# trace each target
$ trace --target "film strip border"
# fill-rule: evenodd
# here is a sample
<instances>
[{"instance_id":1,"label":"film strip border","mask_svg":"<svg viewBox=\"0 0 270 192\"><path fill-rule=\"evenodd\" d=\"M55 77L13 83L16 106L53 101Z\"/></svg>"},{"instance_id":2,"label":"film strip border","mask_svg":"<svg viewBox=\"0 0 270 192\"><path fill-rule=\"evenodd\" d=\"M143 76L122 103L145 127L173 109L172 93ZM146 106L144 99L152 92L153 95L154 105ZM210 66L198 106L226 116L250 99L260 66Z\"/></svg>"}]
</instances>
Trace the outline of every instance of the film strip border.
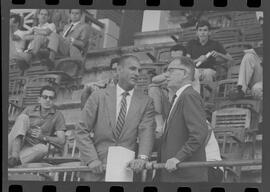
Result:
<instances>
[{"instance_id":1,"label":"film strip border","mask_svg":"<svg viewBox=\"0 0 270 192\"><path fill-rule=\"evenodd\" d=\"M161 187L158 187L153 184L146 186L147 184L141 186L134 184L117 184L109 183L105 184L98 183L94 184L77 184L77 186L71 186L70 188L70 184L63 184L69 186L69 187L65 187L59 190L60 184L55 185L53 184L48 184L41 186L39 191L46 192L60 192L64 191L69 192L96 192L100 191L102 185L103 187L102 192L139 192L162 192L166 191L175 192L237 192L261 192L257 187L241 187L232 184L232 186L224 188L223 186L210 187L204 184L198 184L191 187L187 185L183 185L183 187L179 187L171 186L171 184L166 184ZM14 185L9 185L9 192L20 192L27 191L31 188L21 185L18 184Z\"/></svg>"},{"instance_id":2,"label":"film strip border","mask_svg":"<svg viewBox=\"0 0 270 192\"><path fill-rule=\"evenodd\" d=\"M183 192L194 192L198 191L225 192L233 191L246 192L260 192L258 184L253 187L245 187L235 185L227 186L218 186L214 187L207 184L199 184L192 186L186 185L182 185L185 187L177 187L177 183L170 186L170 184L165 184L161 187L156 186L152 183L147 186L147 184L141 184L138 186L135 184L109 184L111 183L103 184L99 183L96 190L96 184L76 183L77 186L72 186L75 184L65 184L66 186L59 191L73 191L80 192L101 191L97 190L104 185L104 191L113 192L135 191L152 192L168 191ZM24 185L27 184L32 184L19 182L18 183L9 185L8 190L10 192L19 192L28 191L31 187ZM58 192L60 187L61 183L56 184L48 184L42 185L42 183L34 185L34 189L37 185L41 187L39 191L46 192ZM207 5L219 8L225 8L231 4L232 0L209 0ZM259 8L263 5L261 0L243 0L240 4L246 6L243 8ZM144 0L144 6L162 8L165 0ZM176 0L179 7L184 7L191 8L195 6L198 1L194 0ZM125 8L125 6L129 6L130 0L109 0L112 6L120 6L120 8ZM76 0L77 5L84 5L95 6L95 2L100 0ZM44 0L44 5L58 5L64 2L63 1L57 0ZM29 0L12 0L12 5L24 5ZM248 186L251 184L246 184Z\"/></svg>"},{"instance_id":3,"label":"film strip border","mask_svg":"<svg viewBox=\"0 0 270 192\"><path fill-rule=\"evenodd\" d=\"M231 0L210 0L209 3L213 5L215 7L226 7L233 1ZM242 3L244 2L248 8L260 8L262 4L262 1L260 0L243 0ZM180 7L192 7L199 1L193 0L178 0L179 3L178 3ZM150 7L154 7L161 6L163 2L167 2L164 0L145 0L145 5ZM110 0L112 5L115 6L128 6L131 0ZM77 4L80 5L87 5L89 6L94 5L95 1L99 1L97 0L77 0ZM44 0L44 3L47 5L59 5L61 1L59 0ZM15 5L23 5L27 3L27 0L12 0L12 4Z\"/></svg>"}]
</instances>

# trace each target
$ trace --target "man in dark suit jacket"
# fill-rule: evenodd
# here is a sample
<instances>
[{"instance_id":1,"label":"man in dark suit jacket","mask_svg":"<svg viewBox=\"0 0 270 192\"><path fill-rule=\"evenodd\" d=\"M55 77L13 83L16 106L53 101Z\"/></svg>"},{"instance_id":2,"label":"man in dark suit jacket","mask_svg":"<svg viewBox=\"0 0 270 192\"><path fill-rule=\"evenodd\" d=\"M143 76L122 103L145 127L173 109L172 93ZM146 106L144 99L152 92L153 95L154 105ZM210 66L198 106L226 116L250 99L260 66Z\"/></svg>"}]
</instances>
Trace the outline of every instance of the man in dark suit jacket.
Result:
<instances>
[{"instance_id":1,"label":"man in dark suit jacket","mask_svg":"<svg viewBox=\"0 0 270 192\"><path fill-rule=\"evenodd\" d=\"M49 41L47 47L51 50L49 58L53 61L55 58L55 54L60 54L65 56L69 56L76 59L82 59L82 52L85 52L87 47L90 36L90 25L81 21L82 14L82 10L78 9L71 9L70 11L70 15L71 23L70 23L65 26L64 25L63 33L60 35L53 33L48 37Z\"/></svg>"},{"instance_id":2,"label":"man in dark suit jacket","mask_svg":"<svg viewBox=\"0 0 270 192\"><path fill-rule=\"evenodd\" d=\"M201 161L206 161L205 146L205 142L208 132L208 128L206 122L206 117L203 106L203 102L198 92L193 89L191 85L194 78L194 68L195 66L192 60L186 57L180 57L175 59L169 64L166 76L168 81L168 87L175 91L176 94L172 102L172 106L169 112L163 136L160 157L161 162L165 163L165 169L161 170L160 175L160 181L167 182L194 182L207 181L207 167L193 168L177 168L178 164L182 162Z\"/></svg>"},{"instance_id":3,"label":"man in dark suit jacket","mask_svg":"<svg viewBox=\"0 0 270 192\"><path fill-rule=\"evenodd\" d=\"M82 118L75 131L77 143L80 153L82 164L91 168L92 172L81 173L81 178L86 181L103 181L105 176L103 166L107 162L108 148L111 146L121 146L133 151L138 150L138 158L130 162L128 166L136 172L138 172L142 170L150 155L152 150L154 139L155 120L154 119L154 107L152 99L141 92L134 87L138 78L140 66L138 59L136 57L128 55L120 58L117 68L118 78L118 84L115 86L110 86L105 89L98 90L92 93L85 105L82 114ZM93 138L91 138L90 133L94 134ZM139 142L137 147L137 137Z\"/></svg>"}]
</instances>

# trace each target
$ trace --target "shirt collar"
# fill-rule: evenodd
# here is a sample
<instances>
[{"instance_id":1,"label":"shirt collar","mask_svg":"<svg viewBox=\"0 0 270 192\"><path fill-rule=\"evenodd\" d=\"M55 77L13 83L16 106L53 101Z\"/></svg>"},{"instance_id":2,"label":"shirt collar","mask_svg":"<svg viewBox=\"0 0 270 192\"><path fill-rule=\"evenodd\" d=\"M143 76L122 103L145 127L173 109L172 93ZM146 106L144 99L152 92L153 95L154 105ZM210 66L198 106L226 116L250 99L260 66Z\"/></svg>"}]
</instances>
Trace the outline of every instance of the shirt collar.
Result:
<instances>
[{"instance_id":1,"label":"shirt collar","mask_svg":"<svg viewBox=\"0 0 270 192\"><path fill-rule=\"evenodd\" d=\"M80 23L80 21L74 23L70 23L73 24L73 27Z\"/></svg>"},{"instance_id":2,"label":"shirt collar","mask_svg":"<svg viewBox=\"0 0 270 192\"><path fill-rule=\"evenodd\" d=\"M45 26L49 24L48 22L45 23L41 25L42 24L38 24L38 28L39 27Z\"/></svg>"},{"instance_id":3,"label":"shirt collar","mask_svg":"<svg viewBox=\"0 0 270 192\"><path fill-rule=\"evenodd\" d=\"M211 40L209 36L208 39L206 43L207 44L202 45L200 42L199 38L197 37L196 41L198 45L203 46L205 46L210 43Z\"/></svg>"},{"instance_id":4,"label":"shirt collar","mask_svg":"<svg viewBox=\"0 0 270 192\"><path fill-rule=\"evenodd\" d=\"M33 111L36 112L40 112L41 110L41 105L36 105L35 107L34 105ZM56 110L54 106L49 110L48 114L53 114L57 111Z\"/></svg>"},{"instance_id":5,"label":"shirt collar","mask_svg":"<svg viewBox=\"0 0 270 192\"><path fill-rule=\"evenodd\" d=\"M258 55L257 55L256 51L252 48L253 49L248 49L244 50L245 55L247 53L253 54L256 58L257 58L260 63L262 62L262 61Z\"/></svg>"},{"instance_id":6,"label":"shirt collar","mask_svg":"<svg viewBox=\"0 0 270 192\"><path fill-rule=\"evenodd\" d=\"M128 92L130 97L131 96L132 96L134 91L134 87L132 90L128 91L126 91L123 89L117 84L116 86L117 90L117 97L119 97L123 94L121 93Z\"/></svg>"},{"instance_id":7,"label":"shirt collar","mask_svg":"<svg viewBox=\"0 0 270 192\"><path fill-rule=\"evenodd\" d=\"M177 90L176 94L177 98L179 98L181 94L187 87L191 86L191 84L187 84L183 86Z\"/></svg>"}]
</instances>

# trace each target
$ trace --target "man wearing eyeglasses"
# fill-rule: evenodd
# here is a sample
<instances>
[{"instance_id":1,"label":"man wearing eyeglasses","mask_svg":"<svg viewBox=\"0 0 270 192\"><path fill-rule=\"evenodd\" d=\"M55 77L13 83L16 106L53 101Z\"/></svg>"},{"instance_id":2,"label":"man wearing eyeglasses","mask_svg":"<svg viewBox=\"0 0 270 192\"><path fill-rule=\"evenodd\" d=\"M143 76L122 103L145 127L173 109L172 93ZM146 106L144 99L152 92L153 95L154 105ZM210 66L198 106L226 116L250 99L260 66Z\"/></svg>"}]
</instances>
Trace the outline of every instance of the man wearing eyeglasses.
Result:
<instances>
[{"instance_id":1,"label":"man wearing eyeglasses","mask_svg":"<svg viewBox=\"0 0 270 192\"><path fill-rule=\"evenodd\" d=\"M12 167L23 164L40 161L48 152L48 143L50 143L57 147L57 148L62 149L65 143L65 121L63 116L61 112L55 109L54 104L56 96L56 92L54 88L50 86L43 86L40 91L40 96L38 99L39 105L27 107L18 117L8 136L8 151L9 155L8 162L9 166Z\"/></svg>"},{"instance_id":2,"label":"man wearing eyeglasses","mask_svg":"<svg viewBox=\"0 0 270 192\"><path fill-rule=\"evenodd\" d=\"M173 97L161 141L161 147L159 156L159 160L161 163L165 163L165 168L160 171L159 179L163 182L194 182L207 181L207 168L203 167L197 168L178 168L178 163L193 161L206 161L205 146L204 144L208 134L208 129L206 121L206 115L204 110L202 98L201 98L199 93L192 88L192 82L194 78L195 66L192 60L187 57L179 57L170 62L166 75L168 84L168 88L172 89L175 93Z\"/></svg>"}]
</instances>

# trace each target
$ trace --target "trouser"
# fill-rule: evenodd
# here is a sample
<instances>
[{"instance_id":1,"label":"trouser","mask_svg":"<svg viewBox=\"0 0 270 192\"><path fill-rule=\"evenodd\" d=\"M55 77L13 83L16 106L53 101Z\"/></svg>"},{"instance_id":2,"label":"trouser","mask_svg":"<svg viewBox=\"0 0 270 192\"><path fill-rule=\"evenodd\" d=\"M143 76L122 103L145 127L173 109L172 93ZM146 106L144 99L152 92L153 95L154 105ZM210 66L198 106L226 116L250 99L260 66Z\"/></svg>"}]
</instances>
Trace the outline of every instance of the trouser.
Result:
<instances>
[{"instance_id":1,"label":"trouser","mask_svg":"<svg viewBox=\"0 0 270 192\"><path fill-rule=\"evenodd\" d=\"M213 82L215 78L216 72L215 70L208 68L198 68L197 74L199 77L199 79L200 81Z\"/></svg>"},{"instance_id":2,"label":"trouser","mask_svg":"<svg viewBox=\"0 0 270 192\"><path fill-rule=\"evenodd\" d=\"M239 73L238 82L237 84L241 86L242 86L242 91L246 93L247 88L250 86L251 90L252 89L254 85L258 82L262 81L263 73L262 67L260 63L258 62L247 62L243 61L240 66Z\"/></svg>"},{"instance_id":3,"label":"trouser","mask_svg":"<svg viewBox=\"0 0 270 192\"><path fill-rule=\"evenodd\" d=\"M39 51L41 47L45 47L48 42L48 36L40 35L34 35L34 39L30 42L28 46L28 50L32 50L30 51L34 54L37 54Z\"/></svg>"},{"instance_id":4,"label":"trouser","mask_svg":"<svg viewBox=\"0 0 270 192\"><path fill-rule=\"evenodd\" d=\"M82 56L80 50L76 47L70 44L70 42L66 39L62 37L62 36L55 33L51 33L47 38L48 38L48 43L47 47L56 53L58 53L64 56L69 56L75 59L77 59L82 60Z\"/></svg>"},{"instance_id":5,"label":"trouser","mask_svg":"<svg viewBox=\"0 0 270 192\"><path fill-rule=\"evenodd\" d=\"M21 151L19 152L19 156L22 163L23 164L27 163L41 160L48 152L48 146L44 144L37 144L33 146L29 144L22 142ZM29 117L24 114L20 114L17 119L8 136L8 155L11 156L13 151L12 150L12 145L14 144L14 140L19 136L23 136L23 142L26 135L27 130L30 128L30 124Z\"/></svg>"}]
</instances>

